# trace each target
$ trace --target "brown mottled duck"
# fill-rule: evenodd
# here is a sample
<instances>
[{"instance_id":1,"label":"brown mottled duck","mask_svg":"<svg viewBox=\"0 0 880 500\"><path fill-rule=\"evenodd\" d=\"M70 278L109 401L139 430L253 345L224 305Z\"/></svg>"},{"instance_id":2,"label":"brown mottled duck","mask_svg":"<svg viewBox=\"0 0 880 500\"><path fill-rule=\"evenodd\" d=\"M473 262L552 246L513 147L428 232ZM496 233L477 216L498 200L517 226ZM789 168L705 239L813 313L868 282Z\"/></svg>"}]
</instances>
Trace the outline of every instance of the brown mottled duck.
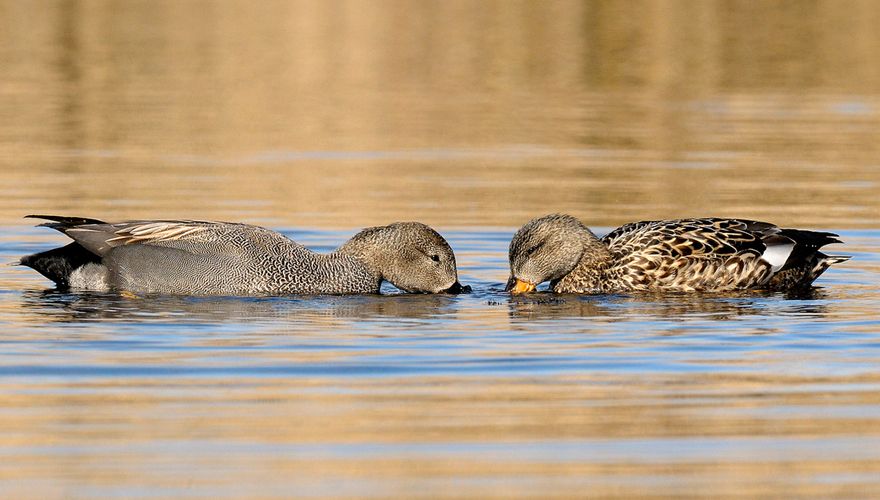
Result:
<instances>
[{"instance_id":1,"label":"brown mottled duck","mask_svg":"<svg viewBox=\"0 0 880 500\"><path fill-rule=\"evenodd\" d=\"M590 294L635 291L729 291L751 289L790 291L806 288L830 266L848 260L850 256L829 256L818 250L825 245L841 242L834 233L782 228L770 223L739 219L705 218L635 222L619 227L600 239L576 218L569 215L555 214L534 219L524 225L513 237L509 249L511 275L506 288L514 293L532 292L540 283L548 281L554 292Z\"/></svg>"}]
</instances>

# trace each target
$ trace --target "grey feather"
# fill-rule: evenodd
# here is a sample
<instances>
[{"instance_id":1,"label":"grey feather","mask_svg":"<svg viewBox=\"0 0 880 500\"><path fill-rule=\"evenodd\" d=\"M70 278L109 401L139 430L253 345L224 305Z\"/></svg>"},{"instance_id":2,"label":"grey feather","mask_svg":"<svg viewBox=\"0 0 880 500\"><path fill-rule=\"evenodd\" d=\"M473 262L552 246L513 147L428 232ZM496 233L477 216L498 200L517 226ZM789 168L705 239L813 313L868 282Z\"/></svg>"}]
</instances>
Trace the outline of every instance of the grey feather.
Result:
<instances>
[{"instance_id":1,"label":"grey feather","mask_svg":"<svg viewBox=\"0 0 880 500\"><path fill-rule=\"evenodd\" d=\"M415 222L399 223L363 230L338 250L329 254L318 254L278 233L261 227L236 223L183 220L134 221L106 223L94 220L50 216L49 226L69 236L83 248L95 255L101 264L85 269L74 268L70 273L70 286L89 288L100 282L108 290L121 290L139 293L160 293L214 295L347 294L377 292L384 279L406 291L435 293L453 289L458 285L454 254L445 239L428 226Z\"/></svg>"}]
</instances>

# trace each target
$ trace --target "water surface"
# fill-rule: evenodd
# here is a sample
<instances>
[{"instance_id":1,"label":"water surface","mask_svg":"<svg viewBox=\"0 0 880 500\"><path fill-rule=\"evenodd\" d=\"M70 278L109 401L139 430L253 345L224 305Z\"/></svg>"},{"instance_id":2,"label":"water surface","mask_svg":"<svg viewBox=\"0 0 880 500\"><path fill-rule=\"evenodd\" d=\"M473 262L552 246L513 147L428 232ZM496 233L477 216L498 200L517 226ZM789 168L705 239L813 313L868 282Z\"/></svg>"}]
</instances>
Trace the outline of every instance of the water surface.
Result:
<instances>
[{"instance_id":1,"label":"water surface","mask_svg":"<svg viewBox=\"0 0 880 500\"><path fill-rule=\"evenodd\" d=\"M505 249L512 230L445 231L459 256L462 281L475 287L474 293L457 296L402 295L387 287L383 296L251 298L127 297L46 290L44 279L19 268L4 268L2 275L0 377L6 403L0 411L4 442L0 486L15 496L271 496L422 495L428 488L477 496L568 495L587 489L598 494L682 494L695 491L760 494L858 495L876 489L880 458L880 321L876 318L879 233L875 230L843 232L853 262L827 272L814 292L802 294L556 296L548 294L512 298L500 290L506 272ZM47 248L42 231L20 226L5 228L0 256L10 261L24 249ZM292 230L287 233L313 248L326 250L345 240L346 231Z\"/></svg>"},{"instance_id":2,"label":"water surface","mask_svg":"<svg viewBox=\"0 0 880 500\"><path fill-rule=\"evenodd\" d=\"M461 296L409 296L385 287L383 296L240 298L138 297L53 291L42 277L25 268L0 265L0 494L3 498L578 497L704 496L875 497L880 489L880 259L880 30L880 5L873 2L386 2L0 2L0 264L63 243L64 237L21 217L32 212L104 218L187 218L241 221L272 227L317 250L329 251L362 227L419 219L446 234L457 254L461 280L475 291ZM568 211L601 233L627 221L673 217L735 216L840 233L846 244L832 251L855 257L827 272L810 294L534 296L511 298L500 290L507 277L506 250L513 231L533 216Z\"/></svg>"}]
</instances>

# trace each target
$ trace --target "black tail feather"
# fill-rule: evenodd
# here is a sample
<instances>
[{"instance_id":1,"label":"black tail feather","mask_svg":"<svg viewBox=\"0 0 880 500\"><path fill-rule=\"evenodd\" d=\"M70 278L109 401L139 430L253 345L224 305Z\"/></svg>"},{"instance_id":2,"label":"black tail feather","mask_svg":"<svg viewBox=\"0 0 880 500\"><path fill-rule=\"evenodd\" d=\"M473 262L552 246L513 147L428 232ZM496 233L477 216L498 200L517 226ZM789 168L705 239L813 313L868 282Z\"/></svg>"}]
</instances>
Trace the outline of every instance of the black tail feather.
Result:
<instances>
[{"instance_id":1,"label":"black tail feather","mask_svg":"<svg viewBox=\"0 0 880 500\"><path fill-rule=\"evenodd\" d=\"M839 235L834 233L794 229L781 229L780 234L790 238L799 244L815 248L817 249L828 244L839 243L843 243L838 239Z\"/></svg>"},{"instance_id":2,"label":"black tail feather","mask_svg":"<svg viewBox=\"0 0 880 500\"><path fill-rule=\"evenodd\" d=\"M74 241L66 246L22 257L19 264L32 268L55 283L60 288L68 288L70 275L75 269L89 263L101 263L101 258L86 249Z\"/></svg>"},{"instance_id":3,"label":"black tail feather","mask_svg":"<svg viewBox=\"0 0 880 500\"><path fill-rule=\"evenodd\" d=\"M62 230L66 228L88 224L105 224L105 222L96 219L77 217L71 217L48 215L38 215L32 214L30 215L26 215L25 218L33 218L54 221L52 222L40 224L40 226L49 227L58 230Z\"/></svg>"},{"instance_id":4,"label":"black tail feather","mask_svg":"<svg viewBox=\"0 0 880 500\"><path fill-rule=\"evenodd\" d=\"M793 229L782 229L779 234L788 238L796 243L783 269L802 266L806 263L814 260L817 253L820 248L826 245L842 242L835 233Z\"/></svg>"}]
</instances>

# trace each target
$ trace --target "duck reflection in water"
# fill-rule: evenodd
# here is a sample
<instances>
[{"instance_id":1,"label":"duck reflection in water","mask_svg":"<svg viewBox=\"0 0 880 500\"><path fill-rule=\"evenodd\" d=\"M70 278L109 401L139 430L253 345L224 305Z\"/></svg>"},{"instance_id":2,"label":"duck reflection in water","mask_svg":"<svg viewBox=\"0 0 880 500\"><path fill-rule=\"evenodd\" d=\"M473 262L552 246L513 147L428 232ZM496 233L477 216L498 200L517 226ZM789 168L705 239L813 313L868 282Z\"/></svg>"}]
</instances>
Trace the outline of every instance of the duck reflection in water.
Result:
<instances>
[{"instance_id":1,"label":"duck reflection in water","mask_svg":"<svg viewBox=\"0 0 880 500\"><path fill-rule=\"evenodd\" d=\"M136 297L108 292L74 292L59 290L25 291L22 306L48 320L60 322L73 322L94 320L151 322L162 323L175 318L185 318L187 322L202 323L319 323L334 320L428 319L455 315L459 303L453 294L415 294L269 297L228 297L206 296L193 297L159 294L145 295Z\"/></svg>"},{"instance_id":2,"label":"duck reflection in water","mask_svg":"<svg viewBox=\"0 0 880 500\"><path fill-rule=\"evenodd\" d=\"M820 302L827 298L827 293L821 289L813 288L784 293L764 290L754 290L718 293L674 293L636 292L625 294L591 295L540 293L512 296L508 304L509 315L512 321L575 318L590 318L600 320L629 321L658 319L662 320L677 319L681 320L698 319L721 321L747 316L788 314L818 318L827 314L827 307Z\"/></svg>"}]
</instances>

